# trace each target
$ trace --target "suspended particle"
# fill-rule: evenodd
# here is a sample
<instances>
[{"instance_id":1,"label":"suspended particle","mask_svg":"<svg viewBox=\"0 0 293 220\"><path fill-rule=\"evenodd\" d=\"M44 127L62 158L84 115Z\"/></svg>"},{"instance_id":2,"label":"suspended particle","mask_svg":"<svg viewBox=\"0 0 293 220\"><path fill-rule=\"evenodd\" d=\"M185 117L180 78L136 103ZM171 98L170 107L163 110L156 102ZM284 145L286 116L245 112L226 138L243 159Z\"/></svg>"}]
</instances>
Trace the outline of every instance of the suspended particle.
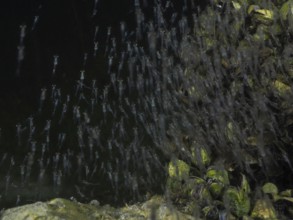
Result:
<instances>
[{"instance_id":1,"label":"suspended particle","mask_svg":"<svg viewBox=\"0 0 293 220\"><path fill-rule=\"evenodd\" d=\"M65 115L65 114L67 111L67 105L68 104L64 103L62 109L60 120L59 119L59 123L60 125L63 120Z\"/></svg>"},{"instance_id":2,"label":"suspended particle","mask_svg":"<svg viewBox=\"0 0 293 220\"><path fill-rule=\"evenodd\" d=\"M59 148L62 147L63 144L66 138L66 133L60 133L58 136L58 142Z\"/></svg>"},{"instance_id":3,"label":"suspended particle","mask_svg":"<svg viewBox=\"0 0 293 220\"><path fill-rule=\"evenodd\" d=\"M38 181L40 185L43 181L45 174L45 169L43 168L41 168L39 172L40 172L38 177Z\"/></svg>"},{"instance_id":4,"label":"suspended particle","mask_svg":"<svg viewBox=\"0 0 293 220\"><path fill-rule=\"evenodd\" d=\"M137 25L136 30L136 40L138 41L142 39L142 29L141 27L144 19L143 14L142 14L140 9L137 9L136 12L136 21Z\"/></svg>"},{"instance_id":5,"label":"suspended particle","mask_svg":"<svg viewBox=\"0 0 293 220\"><path fill-rule=\"evenodd\" d=\"M91 88L94 89L96 88L96 80L94 78L92 81L92 84Z\"/></svg>"},{"instance_id":6,"label":"suspended particle","mask_svg":"<svg viewBox=\"0 0 293 220\"><path fill-rule=\"evenodd\" d=\"M127 106L130 106L130 103L128 97L125 97L124 100Z\"/></svg>"},{"instance_id":7,"label":"suspended particle","mask_svg":"<svg viewBox=\"0 0 293 220\"><path fill-rule=\"evenodd\" d=\"M123 43L125 41L126 33L126 24L123 20L121 23L120 21L120 29L122 40Z\"/></svg>"},{"instance_id":8,"label":"suspended particle","mask_svg":"<svg viewBox=\"0 0 293 220\"><path fill-rule=\"evenodd\" d=\"M159 61L160 59L161 61L162 57L159 51L156 52L157 58Z\"/></svg>"},{"instance_id":9,"label":"suspended particle","mask_svg":"<svg viewBox=\"0 0 293 220\"><path fill-rule=\"evenodd\" d=\"M34 127L30 128L29 133L29 137L28 142L30 142L33 138L33 136L36 130L36 127L32 126Z\"/></svg>"},{"instance_id":10,"label":"suspended particle","mask_svg":"<svg viewBox=\"0 0 293 220\"><path fill-rule=\"evenodd\" d=\"M66 175L69 175L70 173L71 167L70 162L66 154L63 154L63 155L62 159L63 157L62 163L63 161L62 165L63 163L63 170Z\"/></svg>"},{"instance_id":11,"label":"suspended particle","mask_svg":"<svg viewBox=\"0 0 293 220\"><path fill-rule=\"evenodd\" d=\"M80 124L78 127L77 136L78 134L78 139L79 147L82 148L85 146L84 143L83 139L84 133L82 128Z\"/></svg>"},{"instance_id":12,"label":"suspended particle","mask_svg":"<svg viewBox=\"0 0 293 220\"><path fill-rule=\"evenodd\" d=\"M109 86L105 86L103 92L103 100L106 101L108 100Z\"/></svg>"},{"instance_id":13,"label":"suspended particle","mask_svg":"<svg viewBox=\"0 0 293 220\"><path fill-rule=\"evenodd\" d=\"M11 177L9 173L5 176L5 195L7 195L9 187L11 184L10 185Z\"/></svg>"},{"instance_id":14,"label":"suspended particle","mask_svg":"<svg viewBox=\"0 0 293 220\"><path fill-rule=\"evenodd\" d=\"M83 62L83 66L85 66L88 59L88 53L84 53Z\"/></svg>"},{"instance_id":15,"label":"suspended particle","mask_svg":"<svg viewBox=\"0 0 293 220\"><path fill-rule=\"evenodd\" d=\"M29 125L30 131L32 129L33 125L33 117L31 115L28 119L29 123Z\"/></svg>"},{"instance_id":16,"label":"suspended particle","mask_svg":"<svg viewBox=\"0 0 293 220\"><path fill-rule=\"evenodd\" d=\"M55 94L56 99L61 99L61 90L59 87L56 91L56 96Z\"/></svg>"},{"instance_id":17,"label":"suspended particle","mask_svg":"<svg viewBox=\"0 0 293 220\"><path fill-rule=\"evenodd\" d=\"M111 151L112 151L112 141L111 140L107 140L108 146L108 150Z\"/></svg>"},{"instance_id":18,"label":"suspended particle","mask_svg":"<svg viewBox=\"0 0 293 220\"><path fill-rule=\"evenodd\" d=\"M17 77L20 76L20 72L21 64L24 58L24 53L25 47L21 45L17 47L18 51L17 58L17 63L18 61L17 66L16 75Z\"/></svg>"},{"instance_id":19,"label":"suspended particle","mask_svg":"<svg viewBox=\"0 0 293 220\"><path fill-rule=\"evenodd\" d=\"M59 104L59 100L57 99L55 100L54 101L54 106L52 114L52 116L54 116L58 105Z\"/></svg>"},{"instance_id":20,"label":"suspended particle","mask_svg":"<svg viewBox=\"0 0 293 220\"><path fill-rule=\"evenodd\" d=\"M97 41L95 42L94 43L94 57L96 57L98 49L99 49L99 42Z\"/></svg>"},{"instance_id":21,"label":"suspended particle","mask_svg":"<svg viewBox=\"0 0 293 220\"><path fill-rule=\"evenodd\" d=\"M106 107L106 103L104 101L102 104L102 111L105 118L106 115L106 111L107 113Z\"/></svg>"},{"instance_id":22,"label":"suspended particle","mask_svg":"<svg viewBox=\"0 0 293 220\"><path fill-rule=\"evenodd\" d=\"M76 185L75 186L76 192L81 198L85 198L86 196L81 192L80 188Z\"/></svg>"},{"instance_id":23,"label":"suspended particle","mask_svg":"<svg viewBox=\"0 0 293 220\"><path fill-rule=\"evenodd\" d=\"M137 43L133 43L132 45L133 47L133 51L135 52L135 56L136 54L140 59L140 55L139 57L140 53L138 48L138 44Z\"/></svg>"},{"instance_id":24,"label":"suspended particle","mask_svg":"<svg viewBox=\"0 0 293 220\"><path fill-rule=\"evenodd\" d=\"M54 154L56 155L54 156L53 157L53 165L54 169L57 169L60 157L60 153L58 152Z\"/></svg>"},{"instance_id":25,"label":"suspended particle","mask_svg":"<svg viewBox=\"0 0 293 220\"><path fill-rule=\"evenodd\" d=\"M111 73L110 78L111 78L111 82L114 89L116 92L116 78L117 74L113 73Z\"/></svg>"},{"instance_id":26,"label":"suspended particle","mask_svg":"<svg viewBox=\"0 0 293 220\"><path fill-rule=\"evenodd\" d=\"M90 171L88 165L84 165L85 172L85 176L87 180L88 178L88 176Z\"/></svg>"},{"instance_id":27,"label":"suspended particle","mask_svg":"<svg viewBox=\"0 0 293 220\"><path fill-rule=\"evenodd\" d=\"M93 142L93 138L89 137L88 138L88 143L89 151L90 159L91 163L93 160L93 147L94 143Z\"/></svg>"},{"instance_id":28,"label":"suspended particle","mask_svg":"<svg viewBox=\"0 0 293 220\"><path fill-rule=\"evenodd\" d=\"M30 30L34 30L39 20L39 16L37 15L38 16L34 16L34 21L33 22L32 29Z\"/></svg>"},{"instance_id":29,"label":"suspended particle","mask_svg":"<svg viewBox=\"0 0 293 220\"><path fill-rule=\"evenodd\" d=\"M16 207L19 206L19 205L21 201L20 195L17 195L17 197L15 205Z\"/></svg>"},{"instance_id":30,"label":"suspended particle","mask_svg":"<svg viewBox=\"0 0 293 220\"><path fill-rule=\"evenodd\" d=\"M100 139L100 133L101 131L98 127L97 125L92 131L92 137L95 141L98 146L102 145L101 144Z\"/></svg>"},{"instance_id":31,"label":"suspended particle","mask_svg":"<svg viewBox=\"0 0 293 220\"><path fill-rule=\"evenodd\" d=\"M98 0L95 0L93 10L92 16L94 17L97 13L97 8ZM95 33L95 35L96 35L96 34Z\"/></svg>"},{"instance_id":32,"label":"suspended particle","mask_svg":"<svg viewBox=\"0 0 293 220\"><path fill-rule=\"evenodd\" d=\"M96 150L95 152L95 160L98 160L99 158L99 154Z\"/></svg>"},{"instance_id":33,"label":"suspended particle","mask_svg":"<svg viewBox=\"0 0 293 220\"><path fill-rule=\"evenodd\" d=\"M36 141L31 141L31 152L34 153L35 153L36 149Z\"/></svg>"},{"instance_id":34,"label":"suspended particle","mask_svg":"<svg viewBox=\"0 0 293 220\"><path fill-rule=\"evenodd\" d=\"M113 53L116 57L116 46L117 48L116 38L112 37L111 40L113 52Z\"/></svg>"},{"instance_id":35,"label":"suspended particle","mask_svg":"<svg viewBox=\"0 0 293 220\"><path fill-rule=\"evenodd\" d=\"M54 76L56 72L56 70L59 60L59 55L54 55L53 58L53 68L52 75Z\"/></svg>"},{"instance_id":36,"label":"suspended particle","mask_svg":"<svg viewBox=\"0 0 293 220\"><path fill-rule=\"evenodd\" d=\"M106 46L105 51L106 55L108 52L108 47L110 39L111 31L111 27L108 27L107 30Z\"/></svg>"},{"instance_id":37,"label":"suspended particle","mask_svg":"<svg viewBox=\"0 0 293 220\"><path fill-rule=\"evenodd\" d=\"M31 171L32 165L34 161L34 154L30 153L28 153L27 160L26 171L25 175L26 173L25 178L25 182L29 182L30 177L31 175Z\"/></svg>"},{"instance_id":38,"label":"suspended particle","mask_svg":"<svg viewBox=\"0 0 293 220\"><path fill-rule=\"evenodd\" d=\"M136 109L136 105L133 103L131 106L131 111L132 113L135 117L136 119L137 114Z\"/></svg>"},{"instance_id":39,"label":"suspended particle","mask_svg":"<svg viewBox=\"0 0 293 220\"><path fill-rule=\"evenodd\" d=\"M40 99L39 112L41 112L43 105L44 102L46 98L46 93L47 89L46 88L42 88L41 91Z\"/></svg>"},{"instance_id":40,"label":"suspended particle","mask_svg":"<svg viewBox=\"0 0 293 220\"><path fill-rule=\"evenodd\" d=\"M44 128L43 133L47 133L48 134L50 130L51 126L51 120L47 120L46 123L46 124Z\"/></svg>"},{"instance_id":41,"label":"suspended particle","mask_svg":"<svg viewBox=\"0 0 293 220\"><path fill-rule=\"evenodd\" d=\"M16 134L18 142L18 146L22 145L21 144L21 135L22 131L21 124L17 124L16 127Z\"/></svg>"},{"instance_id":42,"label":"suspended particle","mask_svg":"<svg viewBox=\"0 0 293 220\"><path fill-rule=\"evenodd\" d=\"M81 177L81 173L83 161L83 156L80 152L76 157L77 157L78 172L79 179Z\"/></svg>"},{"instance_id":43,"label":"suspended particle","mask_svg":"<svg viewBox=\"0 0 293 220\"><path fill-rule=\"evenodd\" d=\"M28 26L24 25L20 25L20 45L23 45L25 36L26 34L26 27Z\"/></svg>"},{"instance_id":44,"label":"suspended particle","mask_svg":"<svg viewBox=\"0 0 293 220\"><path fill-rule=\"evenodd\" d=\"M116 116L116 114L114 114L114 111L112 109L110 104L107 104L107 110L114 116ZM116 113L117 112L115 112L115 113ZM114 117L114 118L115 118L116 117Z\"/></svg>"},{"instance_id":45,"label":"suspended particle","mask_svg":"<svg viewBox=\"0 0 293 220\"><path fill-rule=\"evenodd\" d=\"M85 78L85 70L81 70L80 73L80 79L82 82Z\"/></svg>"},{"instance_id":46,"label":"suspended particle","mask_svg":"<svg viewBox=\"0 0 293 220\"><path fill-rule=\"evenodd\" d=\"M58 175L56 170L54 170L53 173L53 183L54 189L57 185L57 175Z\"/></svg>"},{"instance_id":47,"label":"suspended particle","mask_svg":"<svg viewBox=\"0 0 293 220\"><path fill-rule=\"evenodd\" d=\"M96 40L99 30L99 26L96 26L95 29L94 36L94 40ZM97 1L99 0L94 0Z\"/></svg>"},{"instance_id":48,"label":"suspended particle","mask_svg":"<svg viewBox=\"0 0 293 220\"><path fill-rule=\"evenodd\" d=\"M91 114L95 113L94 112L95 105L96 103L96 101L93 97L91 100Z\"/></svg>"},{"instance_id":49,"label":"suspended particle","mask_svg":"<svg viewBox=\"0 0 293 220\"><path fill-rule=\"evenodd\" d=\"M41 158L45 157L44 156L45 151L46 153L46 143L42 143L42 153Z\"/></svg>"},{"instance_id":50,"label":"suspended particle","mask_svg":"<svg viewBox=\"0 0 293 220\"><path fill-rule=\"evenodd\" d=\"M70 101L70 95L67 95L66 98L66 103L68 104Z\"/></svg>"},{"instance_id":51,"label":"suspended particle","mask_svg":"<svg viewBox=\"0 0 293 220\"><path fill-rule=\"evenodd\" d=\"M15 161L13 155L10 159L10 165L9 169L10 171L15 164Z\"/></svg>"},{"instance_id":52,"label":"suspended particle","mask_svg":"<svg viewBox=\"0 0 293 220\"><path fill-rule=\"evenodd\" d=\"M78 106L74 106L73 108L73 112L74 120L77 120L75 121L80 122L80 116L81 118L80 111L79 109L81 108Z\"/></svg>"},{"instance_id":53,"label":"suspended particle","mask_svg":"<svg viewBox=\"0 0 293 220\"><path fill-rule=\"evenodd\" d=\"M20 165L20 171L21 181L21 185L24 185L25 177L25 165Z\"/></svg>"},{"instance_id":54,"label":"suspended particle","mask_svg":"<svg viewBox=\"0 0 293 220\"><path fill-rule=\"evenodd\" d=\"M88 112L83 112L84 120L85 124L89 124L90 122L90 118L88 114L86 113Z\"/></svg>"},{"instance_id":55,"label":"suspended particle","mask_svg":"<svg viewBox=\"0 0 293 220\"><path fill-rule=\"evenodd\" d=\"M110 73L113 62L113 56L109 56L108 59L108 73Z\"/></svg>"},{"instance_id":56,"label":"suspended particle","mask_svg":"<svg viewBox=\"0 0 293 220\"><path fill-rule=\"evenodd\" d=\"M56 184L57 186L61 186L62 180L62 171L60 170L58 170L57 176L57 180Z\"/></svg>"},{"instance_id":57,"label":"suspended particle","mask_svg":"<svg viewBox=\"0 0 293 220\"><path fill-rule=\"evenodd\" d=\"M56 90L56 85L54 84L52 84L51 89L51 99L54 99L55 94Z\"/></svg>"},{"instance_id":58,"label":"suspended particle","mask_svg":"<svg viewBox=\"0 0 293 220\"><path fill-rule=\"evenodd\" d=\"M119 123L119 133L120 137L124 138L126 133L125 130L124 125L124 121L122 117Z\"/></svg>"}]
</instances>

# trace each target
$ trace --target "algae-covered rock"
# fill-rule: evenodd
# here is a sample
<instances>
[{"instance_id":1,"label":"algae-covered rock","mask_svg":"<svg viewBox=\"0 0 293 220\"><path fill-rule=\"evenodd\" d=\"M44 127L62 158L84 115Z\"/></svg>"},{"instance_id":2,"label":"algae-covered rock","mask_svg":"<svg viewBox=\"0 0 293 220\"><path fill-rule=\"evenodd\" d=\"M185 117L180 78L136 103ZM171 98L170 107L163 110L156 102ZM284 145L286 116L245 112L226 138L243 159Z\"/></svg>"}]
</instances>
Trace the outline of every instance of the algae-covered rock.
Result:
<instances>
[{"instance_id":1,"label":"algae-covered rock","mask_svg":"<svg viewBox=\"0 0 293 220\"><path fill-rule=\"evenodd\" d=\"M277 216L276 212L272 204L269 200L265 199L261 199L256 201L255 205L251 214L251 217L260 219L265 220L279 219L277 217Z\"/></svg>"},{"instance_id":2,"label":"algae-covered rock","mask_svg":"<svg viewBox=\"0 0 293 220\"><path fill-rule=\"evenodd\" d=\"M120 220L124 219L131 220L145 220L149 219L168 220L182 219L183 220L190 220L194 219L192 216L182 213L172 206L161 197L159 196L155 196L144 203L127 206L120 208L114 208L108 205L102 206L95 206L88 204L82 204L77 202L73 202L65 199L54 199L45 203L39 202L32 204L6 210L1 216L1 220L35 220L39 219L54 220Z\"/></svg>"},{"instance_id":3,"label":"algae-covered rock","mask_svg":"<svg viewBox=\"0 0 293 220\"><path fill-rule=\"evenodd\" d=\"M38 202L33 204L21 206L4 211L1 218L3 220L18 220L29 219L33 220L35 219L58 220L65 219L69 220L82 219L102 219L100 218L109 219L114 219L107 213L111 213L114 210L106 207L102 208L97 208L93 206L70 201L65 199L61 199L57 198L45 203Z\"/></svg>"}]
</instances>

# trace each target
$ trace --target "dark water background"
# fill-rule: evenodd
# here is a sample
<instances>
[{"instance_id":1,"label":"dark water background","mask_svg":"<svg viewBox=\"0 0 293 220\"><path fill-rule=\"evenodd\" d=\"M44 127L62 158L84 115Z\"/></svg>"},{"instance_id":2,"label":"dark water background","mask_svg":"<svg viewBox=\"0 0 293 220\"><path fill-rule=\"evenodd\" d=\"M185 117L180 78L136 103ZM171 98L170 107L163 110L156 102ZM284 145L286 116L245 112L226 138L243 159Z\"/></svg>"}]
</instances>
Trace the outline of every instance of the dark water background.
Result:
<instances>
[{"instance_id":1,"label":"dark water background","mask_svg":"<svg viewBox=\"0 0 293 220\"><path fill-rule=\"evenodd\" d=\"M103 51L107 49L107 31L111 26L111 36L115 37L118 43L121 39L120 26L122 21L126 23L129 36L136 26L134 1L126 0L113 0L81 1L72 0L32 1L7 1L1 4L0 23L2 28L0 38L1 51L0 60L0 123L1 133L0 139L1 147L0 152L1 180L1 189L7 188L4 183L11 183L11 189L8 194L2 192L0 205L4 207L33 201L33 198L47 198L57 195L53 188L38 188L37 191L42 193L45 197L31 196L38 186L32 184L29 188L13 190L13 181L7 180L6 170L15 163L19 165L20 161L27 160L26 150L17 148L16 133L16 124L27 122L28 117L36 115L39 109L41 92L42 88L51 88L53 84L57 84L62 90L63 94L72 93L72 90L80 76L80 71L85 69L87 77L96 79L98 88L102 88L110 81L107 72L107 65L108 59ZM140 2L146 16L151 16L153 9L153 1L144 0ZM174 3L172 10L176 10L180 13L189 13L181 10L185 1ZM94 44L97 40L99 44L99 54L94 58ZM41 118L36 119L41 123L45 122L50 115L45 112ZM71 195L73 185L63 192L66 196ZM58 56L58 61L54 74L54 56ZM10 173L11 177L20 171L20 167ZM8 151L13 155L13 160L9 161L10 155L6 156ZM25 201L17 195L21 195L30 199ZM33 170L32 175L36 177L40 174ZM70 185L73 179L69 179L64 184ZM100 30L95 34L97 26ZM201 4L195 1L191 4ZM186 1L190 5L192 1ZM112 200L111 196L108 201ZM5 196L6 200L2 200Z\"/></svg>"},{"instance_id":2,"label":"dark water background","mask_svg":"<svg viewBox=\"0 0 293 220\"><path fill-rule=\"evenodd\" d=\"M129 32L134 31L135 25L134 0L126 0L118 1L112 0L72 1L68 0L60 1L56 0L48 1L35 0L27 1L6 1L1 4L0 11L0 23L2 28L0 39L1 51L0 58L0 120L3 127L13 127L18 122L28 115L36 111L40 94L41 88L49 86L55 83L62 83L63 89L70 89L79 77L81 68L87 70L96 77L100 86L105 85L106 81L103 70L106 66L107 58L101 56L95 59L90 55L93 54L95 30L98 25L99 31L96 37L95 41L99 41L99 45L100 51L105 49L107 31L108 27L112 27L112 34L117 37L119 43L120 27L120 22L125 22ZM172 10L182 13L182 7L185 3L203 8L206 3L206 1L192 1L172 2L173 6ZM140 1L145 15L150 15L153 9L154 1L150 0ZM59 55L59 60L55 76L52 75L53 64L55 55ZM23 60L19 61L18 56L18 47L24 45L24 56ZM22 40L20 25L26 25L25 34ZM86 52L89 56L84 67L84 56Z\"/></svg>"}]
</instances>

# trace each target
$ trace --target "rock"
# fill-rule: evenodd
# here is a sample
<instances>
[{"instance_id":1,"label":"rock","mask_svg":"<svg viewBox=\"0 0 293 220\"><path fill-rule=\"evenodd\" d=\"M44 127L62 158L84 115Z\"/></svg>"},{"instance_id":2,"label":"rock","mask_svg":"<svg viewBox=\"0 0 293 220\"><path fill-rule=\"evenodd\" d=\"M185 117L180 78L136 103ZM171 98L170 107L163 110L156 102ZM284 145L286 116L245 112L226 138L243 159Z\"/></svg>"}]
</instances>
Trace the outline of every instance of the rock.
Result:
<instances>
[{"instance_id":1,"label":"rock","mask_svg":"<svg viewBox=\"0 0 293 220\"><path fill-rule=\"evenodd\" d=\"M169 220L177 219L184 220L190 220L194 219L192 216L181 213L169 203L159 196L154 196L149 200L141 204L136 204L129 206L127 205L121 208L114 208L108 205L99 206L88 204L84 204L67 200L65 199L57 198L47 202L39 202L10 209L4 211L1 216L1 220L24 220L22 219L31 220L41 219L52 220L92 220L98 219L113 220L120 220L124 219L131 220L146 220L144 219Z\"/></svg>"},{"instance_id":2,"label":"rock","mask_svg":"<svg viewBox=\"0 0 293 220\"><path fill-rule=\"evenodd\" d=\"M257 200L253 210L251 214L251 217L260 219L265 220L273 219L277 219L277 215L275 210L273 206L269 200L261 199L259 200Z\"/></svg>"}]
</instances>

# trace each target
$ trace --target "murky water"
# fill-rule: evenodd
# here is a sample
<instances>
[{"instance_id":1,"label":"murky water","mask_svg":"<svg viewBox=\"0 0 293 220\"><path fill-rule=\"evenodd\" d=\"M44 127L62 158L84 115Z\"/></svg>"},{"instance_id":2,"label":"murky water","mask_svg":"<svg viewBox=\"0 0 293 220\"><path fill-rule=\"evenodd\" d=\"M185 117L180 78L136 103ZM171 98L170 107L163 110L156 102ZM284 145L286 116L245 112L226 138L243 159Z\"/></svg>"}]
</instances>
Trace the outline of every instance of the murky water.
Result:
<instances>
[{"instance_id":1,"label":"murky water","mask_svg":"<svg viewBox=\"0 0 293 220\"><path fill-rule=\"evenodd\" d=\"M56 197L75 198L80 201L88 201L96 199L103 203L119 204L144 198L146 193L163 193L167 174L166 168L169 160L175 157L183 159L192 165L192 150L197 150L202 146L214 158L222 157L223 161L232 164L242 171L255 175L247 159L249 156L256 160L260 158L261 167L258 168L263 176L273 176L281 170L274 158L275 147L268 148L267 133L271 138L270 143L277 142L280 130L273 102L260 89L255 92L249 84L253 81L261 88L266 88L265 79L273 77L270 70L264 72L262 76L257 75L261 57L250 46L239 51L234 43L239 36L234 31L234 27L228 19L230 15L215 16L208 19L195 13L195 9L189 5L184 8L194 12L193 16L186 16L182 13L171 13L172 9L171 3L163 1L154 6L152 16L145 16L140 1L135 1L136 30L125 30L125 22L120 24L119 34L113 33L110 26L107 31L105 47L101 50L98 42L94 39L92 49L82 57L84 63L98 55L106 57L107 67L104 72L107 83L102 86L92 74L81 68L80 74L70 91L63 91L62 85L54 84L41 90L38 111L16 124L14 138L10 141L1 136L0 180L1 206L11 206ZM63 58L56 54L52 60L52 75L58 74L58 67ZM249 138L256 138L257 147L252 147L246 143ZM23 48L19 46L18 55L19 67L23 57ZM202 172L206 168L200 165L195 174ZM231 62L228 69L223 65L224 61ZM205 36L199 34L202 29L208 30ZM23 34L25 26L20 27ZM97 13L95 4L93 13Z\"/></svg>"}]
</instances>

